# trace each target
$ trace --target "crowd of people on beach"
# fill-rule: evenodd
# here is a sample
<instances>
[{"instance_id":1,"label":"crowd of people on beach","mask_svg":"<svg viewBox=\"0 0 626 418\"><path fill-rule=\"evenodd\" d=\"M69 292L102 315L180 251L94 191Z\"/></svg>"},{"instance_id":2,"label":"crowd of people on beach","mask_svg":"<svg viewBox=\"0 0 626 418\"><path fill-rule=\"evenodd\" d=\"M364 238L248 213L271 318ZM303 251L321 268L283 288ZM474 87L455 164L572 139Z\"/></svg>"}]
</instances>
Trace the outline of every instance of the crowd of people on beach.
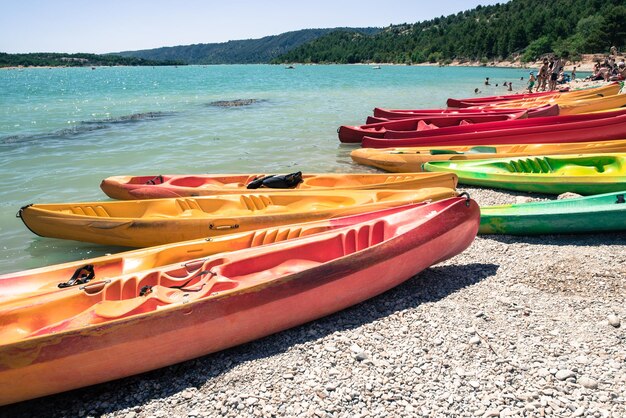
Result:
<instances>
[{"instance_id":1,"label":"crowd of people on beach","mask_svg":"<svg viewBox=\"0 0 626 418\"><path fill-rule=\"evenodd\" d=\"M594 66L592 75L588 77L588 80L593 80L616 81L626 80L626 65L623 59L616 63L617 52L612 50L610 55L606 57L602 63L599 59Z\"/></svg>"},{"instance_id":2,"label":"crowd of people on beach","mask_svg":"<svg viewBox=\"0 0 626 418\"><path fill-rule=\"evenodd\" d=\"M531 70L528 81L527 90L529 93L543 91L552 91L560 88L557 86L574 81L581 81L576 76L577 66L573 66L571 73L565 73L565 62L562 58L555 56L543 58L540 66L536 73ZM626 64L622 56L618 61L618 55L616 47L611 47L610 54L605 57L604 61L598 60L594 66L592 74L582 80L583 81L619 81L626 80ZM505 81L502 86L508 87L508 91L513 91L513 83ZM491 86L489 77L486 77L484 84L487 86ZM473 91L477 94L482 92L477 88ZM498 88L498 83L494 85ZM525 80L522 76L521 81Z\"/></svg>"},{"instance_id":3,"label":"crowd of people on beach","mask_svg":"<svg viewBox=\"0 0 626 418\"><path fill-rule=\"evenodd\" d=\"M565 63L562 58L553 56L549 60L547 57L543 59L542 63L537 72L536 77L534 72L530 72L528 84L528 89L529 93L533 93L533 87L535 92L548 90L552 91L557 89L557 85L566 83L576 79L576 66L574 66L572 72L568 74L564 72Z\"/></svg>"}]
</instances>

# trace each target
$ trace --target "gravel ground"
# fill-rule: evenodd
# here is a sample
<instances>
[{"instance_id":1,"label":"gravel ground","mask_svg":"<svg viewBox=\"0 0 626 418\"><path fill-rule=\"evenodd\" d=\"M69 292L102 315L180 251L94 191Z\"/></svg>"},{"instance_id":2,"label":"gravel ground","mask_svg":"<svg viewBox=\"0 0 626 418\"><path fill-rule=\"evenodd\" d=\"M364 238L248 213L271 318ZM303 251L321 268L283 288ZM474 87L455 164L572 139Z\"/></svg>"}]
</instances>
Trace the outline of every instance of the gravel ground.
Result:
<instances>
[{"instance_id":1,"label":"gravel ground","mask_svg":"<svg viewBox=\"0 0 626 418\"><path fill-rule=\"evenodd\" d=\"M99 416L132 418L176 416L189 417L213 416L374 417L453 416L495 417L499 416L626 417L626 286L626 233L592 235L527 237L480 236L465 253L427 270L389 292L332 316L238 347L142 375L7 407L0 410L2 416ZM509 203L527 199L531 195L465 188L482 205Z\"/></svg>"}]
</instances>

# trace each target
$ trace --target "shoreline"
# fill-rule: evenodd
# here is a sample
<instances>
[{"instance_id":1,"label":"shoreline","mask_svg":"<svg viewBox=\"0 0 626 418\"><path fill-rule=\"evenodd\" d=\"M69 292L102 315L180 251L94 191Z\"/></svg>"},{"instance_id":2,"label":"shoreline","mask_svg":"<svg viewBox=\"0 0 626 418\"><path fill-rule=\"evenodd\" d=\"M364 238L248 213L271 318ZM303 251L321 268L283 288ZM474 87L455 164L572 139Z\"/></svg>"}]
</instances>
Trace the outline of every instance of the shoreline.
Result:
<instances>
[{"instance_id":1,"label":"shoreline","mask_svg":"<svg viewBox=\"0 0 626 418\"><path fill-rule=\"evenodd\" d=\"M487 63L476 61L466 61L452 60L449 64L435 63L428 62L407 64L401 63L390 63L378 62L345 64L331 63L327 64L313 63L292 63L292 65L345 65L368 66L421 66L444 67L478 67L493 68L532 69L536 71L541 65L541 60L523 63L518 60L511 61L509 60L493 60ZM578 72L592 72L594 66L597 61L601 61L607 56L602 54L583 54L580 61L565 60L564 69L567 73L575 66ZM88 68L111 67L125 67L128 65L119 65L115 66L105 65L91 65L89 66L22 66L0 67L0 70L18 70L34 68L52 69L55 68ZM254 63L256 64L177 64L181 66L231 65L274 65L281 66L286 64ZM626 54L620 54L615 57L615 62L626 61ZM146 65L147 68L152 65Z\"/></svg>"}]
</instances>

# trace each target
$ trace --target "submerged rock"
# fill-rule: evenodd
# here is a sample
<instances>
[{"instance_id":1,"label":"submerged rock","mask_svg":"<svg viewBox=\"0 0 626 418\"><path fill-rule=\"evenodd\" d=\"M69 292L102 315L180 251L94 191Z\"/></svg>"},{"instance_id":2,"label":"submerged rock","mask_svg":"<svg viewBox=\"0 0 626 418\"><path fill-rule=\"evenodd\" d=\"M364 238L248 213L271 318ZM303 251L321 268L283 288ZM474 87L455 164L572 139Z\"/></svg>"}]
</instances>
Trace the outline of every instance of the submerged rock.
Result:
<instances>
[{"instance_id":1,"label":"submerged rock","mask_svg":"<svg viewBox=\"0 0 626 418\"><path fill-rule=\"evenodd\" d=\"M208 103L209 106L224 107L237 107L246 106L266 101L262 99L238 99L234 100L224 100L216 101Z\"/></svg>"}]
</instances>

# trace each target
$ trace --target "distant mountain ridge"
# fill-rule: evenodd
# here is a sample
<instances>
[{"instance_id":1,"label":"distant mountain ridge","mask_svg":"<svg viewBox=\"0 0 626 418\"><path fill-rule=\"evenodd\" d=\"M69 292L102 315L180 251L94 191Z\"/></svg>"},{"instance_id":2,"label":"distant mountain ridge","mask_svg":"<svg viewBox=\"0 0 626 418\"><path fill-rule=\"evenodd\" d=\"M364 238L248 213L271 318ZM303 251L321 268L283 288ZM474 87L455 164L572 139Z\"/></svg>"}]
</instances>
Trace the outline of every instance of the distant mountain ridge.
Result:
<instances>
[{"instance_id":1,"label":"distant mountain ridge","mask_svg":"<svg viewBox=\"0 0 626 418\"><path fill-rule=\"evenodd\" d=\"M306 29L269 36L257 39L235 40L222 43L195 44L134 51L126 51L115 53L116 55L162 61L175 61L190 64L242 64L267 63L299 46L314 40L335 31L347 30L368 35L372 35L379 32L380 28L328 28L324 29Z\"/></svg>"}]
</instances>

